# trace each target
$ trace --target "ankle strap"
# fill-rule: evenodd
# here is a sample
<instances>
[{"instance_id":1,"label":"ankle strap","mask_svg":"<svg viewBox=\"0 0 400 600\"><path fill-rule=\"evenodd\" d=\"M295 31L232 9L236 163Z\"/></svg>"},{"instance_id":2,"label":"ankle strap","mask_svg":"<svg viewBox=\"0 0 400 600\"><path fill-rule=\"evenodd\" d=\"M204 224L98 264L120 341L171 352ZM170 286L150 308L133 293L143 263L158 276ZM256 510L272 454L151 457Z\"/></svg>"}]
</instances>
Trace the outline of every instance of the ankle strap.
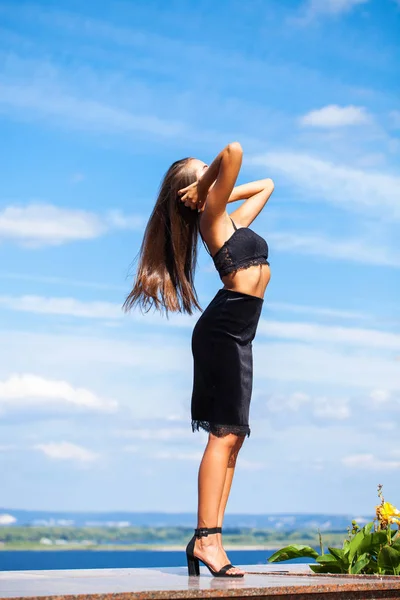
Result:
<instances>
[{"instance_id":1,"label":"ankle strap","mask_svg":"<svg viewBox=\"0 0 400 600\"><path fill-rule=\"evenodd\" d=\"M217 527L209 528L204 527L202 528L196 528L195 531L195 535L197 538L206 537L210 534L221 533L222 533L222 529L221 527Z\"/></svg>"}]
</instances>

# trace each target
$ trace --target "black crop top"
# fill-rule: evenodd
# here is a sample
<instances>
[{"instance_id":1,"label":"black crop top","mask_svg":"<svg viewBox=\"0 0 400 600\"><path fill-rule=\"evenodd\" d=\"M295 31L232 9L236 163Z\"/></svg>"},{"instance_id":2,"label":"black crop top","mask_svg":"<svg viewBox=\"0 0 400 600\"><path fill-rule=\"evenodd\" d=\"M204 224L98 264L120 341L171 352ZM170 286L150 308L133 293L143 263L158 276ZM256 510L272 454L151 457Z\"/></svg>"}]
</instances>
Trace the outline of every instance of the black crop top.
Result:
<instances>
[{"instance_id":1,"label":"black crop top","mask_svg":"<svg viewBox=\"0 0 400 600\"><path fill-rule=\"evenodd\" d=\"M200 231L205 248L212 258L215 266L221 278L231 272L241 269L260 264L269 264L268 260L268 245L264 238L260 236L248 227L243 227L237 228L234 222L231 218L235 231L217 252L212 256Z\"/></svg>"}]
</instances>

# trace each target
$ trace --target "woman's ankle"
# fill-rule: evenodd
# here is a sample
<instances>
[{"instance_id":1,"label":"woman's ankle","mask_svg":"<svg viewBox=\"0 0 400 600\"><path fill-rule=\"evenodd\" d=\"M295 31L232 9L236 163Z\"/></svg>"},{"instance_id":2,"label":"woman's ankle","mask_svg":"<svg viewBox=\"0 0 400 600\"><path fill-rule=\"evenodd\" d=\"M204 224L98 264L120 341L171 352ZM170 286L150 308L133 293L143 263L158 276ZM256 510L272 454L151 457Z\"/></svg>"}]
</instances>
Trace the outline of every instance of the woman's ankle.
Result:
<instances>
[{"instance_id":1,"label":"woman's ankle","mask_svg":"<svg viewBox=\"0 0 400 600\"><path fill-rule=\"evenodd\" d=\"M200 537L196 539L196 543L197 543L199 548L216 547L220 546L220 542L219 538L220 534L208 534L210 535Z\"/></svg>"}]
</instances>

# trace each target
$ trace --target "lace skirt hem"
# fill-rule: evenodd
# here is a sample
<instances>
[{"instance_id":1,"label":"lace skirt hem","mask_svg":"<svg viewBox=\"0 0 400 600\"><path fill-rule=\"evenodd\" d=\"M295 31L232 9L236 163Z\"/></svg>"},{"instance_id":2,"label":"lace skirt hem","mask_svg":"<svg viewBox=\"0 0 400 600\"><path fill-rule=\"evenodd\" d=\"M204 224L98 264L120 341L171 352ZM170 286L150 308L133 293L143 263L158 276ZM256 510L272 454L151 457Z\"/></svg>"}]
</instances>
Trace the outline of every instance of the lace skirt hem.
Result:
<instances>
[{"instance_id":1,"label":"lace skirt hem","mask_svg":"<svg viewBox=\"0 0 400 600\"><path fill-rule=\"evenodd\" d=\"M212 423L208 421L196 420L192 420L191 424L193 432L198 431L201 429L218 437L223 437L229 434L242 435L249 437L251 431L249 426L241 425L228 425L218 424Z\"/></svg>"}]
</instances>

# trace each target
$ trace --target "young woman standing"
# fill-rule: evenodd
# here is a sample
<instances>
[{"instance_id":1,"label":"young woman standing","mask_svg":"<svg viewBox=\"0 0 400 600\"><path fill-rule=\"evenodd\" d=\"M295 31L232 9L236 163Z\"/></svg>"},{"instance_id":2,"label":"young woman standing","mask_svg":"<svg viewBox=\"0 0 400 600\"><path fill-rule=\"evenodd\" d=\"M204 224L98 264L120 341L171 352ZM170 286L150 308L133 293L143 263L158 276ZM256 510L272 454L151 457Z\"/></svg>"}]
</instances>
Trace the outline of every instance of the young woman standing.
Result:
<instances>
[{"instance_id":1,"label":"young woman standing","mask_svg":"<svg viewBox=\"0 0 400 600\"><path fill-rule=\"evenodd\" d=\"M198 475L198 518L196 532L186 547L189 575L199 575L199 559L203 562L215 577L243 577L244 571L230 564L222 544L222 524L239 451L246 436L250 435L249 412L253 381L252 342L255 336L263 304L265 291L270 279L267 242L249 226L266 204L274 188L272 179L264 179L235 187L242 161L242 148L238 142L227 145L209 165L196 158L186 158L173 163L163 179L157 200L146 228L140 251L140 260L133 288L123 306L127 311L137 304L144 308L192 314L194 308L201 309L194 286L194 275L197 259L198 232L211 256L223 284L196 322L191 339L194 373L191 403L192 430L205 429L209 434ZM246 200L228 216L226 205L239 200Z\"/></svg>"}]
</instances>

